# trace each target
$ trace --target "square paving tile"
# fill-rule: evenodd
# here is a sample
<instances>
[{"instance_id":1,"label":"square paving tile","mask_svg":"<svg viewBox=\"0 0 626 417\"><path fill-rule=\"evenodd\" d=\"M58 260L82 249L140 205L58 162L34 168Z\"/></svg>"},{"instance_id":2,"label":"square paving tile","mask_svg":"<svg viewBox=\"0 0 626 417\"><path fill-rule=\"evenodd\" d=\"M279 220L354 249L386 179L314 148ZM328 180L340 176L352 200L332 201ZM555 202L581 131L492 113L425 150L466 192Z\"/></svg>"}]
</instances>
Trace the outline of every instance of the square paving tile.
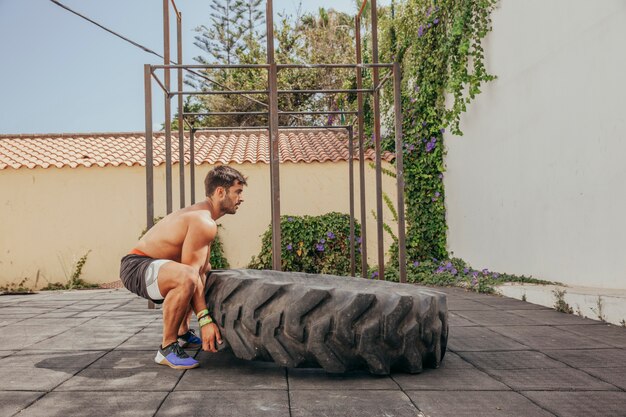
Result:
<instances>
[{"instance_id":1,"label":"square paving tile","mask_svg":"<svg viewBox=\"0 0 626 417\"><path fill-rule=\"evenodd\" d=\"M288 391L260 391L246 390L242 391L228 390L226 391L216 391L204 392L200 395L196 392L177 391L170 394L159 409L156 417L176 416L201 417L209 416L216 417L290 417Z\"/></svg>"},{"instance_id":2,"label":"square paving tile","mask_svg":"<svg viewBox=\"0 0 626 417\"><path fill-rule=\"evenodd\" d=\"M544 310L549 311L549 308L541 305L535 304L512 298L506 297L491 296L487 296L480 300L483 304L502 310Z\"/></svg>"},{"instance_id":3,"label":"square paving tile","mask_svg":"<svg viewBox=\"0 0 626 417\"><path fill-rule=\"evenodd\" d=\"M523 310L511 311L511 313L515 314L522 318L523 318L546 325L582 324L593 325L599 324L601 322L584 318L573 314L569 314L549 309L544 310Z\"/></svg>"},{"instance_id":4,"label":"square paving tile","mask_svg":"<svg viewBox=\"0 0 626 417\"><path fill-rule=\"evenodd\" d=\"M504 336L484 327L455 327L450 329L449 334L448 347L454 351L481 351L504 350L528 350L528 347L508 337Z\"/></svg>"},{"instance_id":5,"label":"square paving tile","mask_svg":"<svg viewBox=\"0 0 626 417\"><path fill-rule=\"evenodd\" d=\"M461 357L459 355L448 350L445 355L440 365L440 368L453 369L474 369L475 367L470 363Z\"/></svg>"},{"instance_id":6,"label":"square paving tile","mask_svg":"<svg viewBox=\"0 0 626 417\"><path fill-rule=\"evenodd\" d=\"M7 391L50 391L60 384L72 377L80 368L69 369L65 368L58 369L48 368L24 367L6 367L0 367L0 379L2 382L2 390Z\"/></svg>"},{"instance_id":7,"label":"square paving tile","mask_svg":"<svg viewBox=\"0 0 626 417\"><path fill-rule=\"evenodd\" d=\"M392 374L392 378L398 383L403 390L437 390L446 391L465 390L469 391L474 390L510 390L510 388L483 372L477 369L452 369L440 368L438 369L427 369L423 373L414 375L404 374Z\"/></svg>"},{"instance_id":8,"label":"square paving tile","mask_svg":"<svg viewBox=\"0 0 626 417\"><path fill-rule=\"evenodd\" d=\"M466 318L459 315L458 312L450 311L448 313L448 320L449 326L453 327L456 326L477 326L478 324L474 322L469 320Z\"/></svg>"},{"instance_id":9,"label":"square paving tile","mask_svg":"<svg viewBox=\"0 0 626 417\"><path fill-rule=\"evenodd\" d=\"M556 391L560 391L585 390L589 391L596 390L616 390L615 387L587 374L579 370L570 368L553 368L549 369L487 369L486 372L509 386L516 391L527 390Z\"/></svg>"},{"instance_id":10,"label":"square paving tile","mask_svg":"<svg viewBox=\"0 0 626 417\"><path fill-rule=\"evenodd\" d=\"M242 390L246 389L259 390L287 390L287 378L285 369L271 362L247 361L236 358L230 351L223 351L217 353L199 352L196 358L200 363L200 367L185 372L180 382L176 387L176 391L202 391L225 390Z\"/></svg>"},{"instance_id":11,"label":"square paving tile","mask_svg":"<svg viewBox=\"0 0 626 417\"><path fill-rule=\"evenodd\" d=\"M0 416L11 416L17 413L21 410L29 406L45 393L43 392L30 392L0 391Z\"/></svg>"},{"instance_id":12,"label":"square paving tile","mask_svg":"<svg viewBox=\"0 0 626 417\"><path fill-rule=\"evenodd\" d=\"M600 324L592 326L581 325L563 326L558 326L562 330L597 340L604 344L614 347L626 348L626 328L619 326L604 324Z\"/></svg>"},{"instance_id":13,"label":"square paving tile","mask_svg":"<svg viewBox=\"0 0 626 417\"><path fill-rule=\"evenodd\" d=\"M160 365L155 363L153 366L137 369L116 369L88 368L80 372L55 389L57 391L94 391L98 390L115 391L172 391L180 378L183 372Z\"/></svg>"},{"instance_id":14,"label":"square paving tile","mask_svg":"<svg viewBox=\"0 0 626 417\"><path fill-rule=\"evenodd\" d=\"M523 341L524 344L532 348L540 350L545 349L566 349L574 346L577 348L605 348L610 346L599 341L591 338L567 332L556 327L550 326L492 326L490 329L500 334L519 341ZM598 326L592 325L587 327L593 328Z\"/></svg>"},{"instance_id":15,"label":"square paving tile","mask_svg":"<svg viewBox=\"0 0 626 417\"><path fill-rule=\"evenodd\" d=\"M96 327L85 325L73 328L63 333L40 342L28 345L28 349L43 350L106 350L114 348L126 340L134 334L137 330L112 327Z\"/></svg>"},{"instance_id":16,"label":"square paving tile","mask_svg":"<svg viewBox=\"0 0 626 417\"><path fill-rule=\"evenodd\" d=\"M550 350L545 351L546 355L576 368L602 368L620 366L626 366L626 349L609 348L605 349L582 349Z\"/></svg>"},{"instance_id":17,"label":"square paving tile","mask_svg":"<svg viewBox=\"0 0 626 417\"><path fill-rule=\"evenodd\" d=\"M154 360L157 351L157 347L151 350L138 351L114 350L109 352L90 365L89 368L108 369L143 369L150 367L157 366Z\"/></svg>"},{"instance_id":18,"label":"square paving tile","mask_svg":"<svg viewBox=\"0 0 626 417\"><path fill-rule=\"evenodd\" d=\"M394 417L416 417L418 411L404 392L398 391L372 390L351 391L333 390L290 390L291 417L316 417L320 416L335 417L377 417L381 416Z\"/></svg>"},{"instance_id":19,"label":"square paving tile","mask_svg":"<svg viewBox=\"0 0 626 417\"><path fill-rule=\"evenodd\" d=\"M143 350L158 349L162 342L162 330L151 327L146 327L130 337L117 347L116 350Z\"/></svg>"},{"instance_id":20,"label":"square paving tile","mask_svg":"<svg viewBox=\"0 0 626 417\"><path fill-rule=\"evenodd\" d=\"M388 376L378 376L372 375L365 371L356 371L343 374L329 374L321 369L288 369L289 390L294 390L327 390L331 389L346 390L395 390L399 389L397 384Z\"/></svg>"},{"instance_id":21,"label":"square paving tile","mask_svg":"<svg viewBox=\"0 0 626 417\"><path fill-rule=\"evenodd\" d=\"M475 310L493 310L494 308L477 301L466 299L462 300L452 300L447 303L449 311L454 311Z\"/></svg>"},{"instance_id":22,"label":"square paving tile","mask_svg":"<svg viewBox=\"0 0 626 417\"><path fill-rule=\"evenodd\" d=\"M623 417L626 409L626 392L523 392L522 394L526 396L547 410L559 416L576 417L588 417L592 416L613 417Z\"/></svg>"},{"instance_id":23,"label":"square paving tile","mask_svg":"<svg viewBox=\"0 0 626 417\"><path fill-rule=\"evenodd\" d=\"M600 379L616 386L626 391L626 362L623 362L620 364L624 366L619 366L611 368L583 368L582 370Z\"/></svg>"},{"instance_id":24,"label":"square paving tile","mask_svg":"<svg viewBox=\"0 0 626 417\"><path fill-rule=\"evenodd\" d=\"M124 393L120 392L104 392L100 390L95 390L91 392L51 392L20 413L19 417L64 417L73 416L108 417L112 416L129 417L152 417L167 394L166 392L142 392L140 396L133 392Z\"/></svg>"},{"instance_id":25,"label":"square paving tile","mask_svg":"<svg viewBox=\"0 0 626 417\"><path fill-rule=\"evenodd\" d=\"M511 417L548 417L553 415L534 404L525 397L515 392L490 391L486 392L466 391L445 392L437 391L406 391L409 396L417 406L427 417L500 417L504 416Z\"/></svg>"},{"instance_id":26,"label":"square paving tile","mask_svg":"<svg viewBox=\"0 0 626 417\"><path fill-rule=\"evenodd\" d=\"M551 358L540 352L534 351L512 351L504 352L465 352L461 353L462 357L477 367L484 369L534 369L557 368L566 367L566 365L558 361Z\"/></svg>"},{"instance_id":27,"label":"square paving tile","mask_svg":"<svg viewBox=\"0 0 626 417\"><path fill-rule=\"evenodd\" d=\"M474 311L459 311L458 314L463 317L477 324L484 325L519 325L540 324L538 321L525 317L520 316L509 312L496 310L476 310Z\"/></svg>"},{"instance_id":28,"label":"square paving tile","mask_svg":"<svg viewBox=\"0 0 626 417\"><path fill-rule=\"evenodd\" d=\"M18 352L11 356L0 359L0 368L5 367L28 367L44 369L67 369L75 372L86 367L105 354L105 351L34 351L24 350Z\"/></svg>"}]
</instances>

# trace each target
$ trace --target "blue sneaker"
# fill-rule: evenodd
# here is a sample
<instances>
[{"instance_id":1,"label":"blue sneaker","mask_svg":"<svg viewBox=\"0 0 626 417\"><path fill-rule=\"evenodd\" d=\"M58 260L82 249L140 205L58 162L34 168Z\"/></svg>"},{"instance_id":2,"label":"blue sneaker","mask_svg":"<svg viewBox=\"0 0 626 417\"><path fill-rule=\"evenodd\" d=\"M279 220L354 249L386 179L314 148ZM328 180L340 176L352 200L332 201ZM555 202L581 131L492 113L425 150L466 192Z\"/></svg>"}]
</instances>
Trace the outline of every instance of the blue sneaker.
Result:
<instances>
[{"instance_id":1,"label":"blue sneaker","mask_svg":"<svg viewBox=\"0 0 626 417\"><path fill-rule=\"evenodd\" d=\"M199 366L199 362L189 356L180 346L176 341L164 348L162 346L158 351L155 360L156 363L166 365L176 369L191 369Z\"/></svg>"},{"instance_id":2,"label":"blue sneaker","mask_svg":"<svg viewBox=\"0 0 626 417\"><path fill-rule=\"evenodd\" d=\"M184 335L178 335L178 344L183 348L193 349L197 349L201 348L202 344L202 340L196 335L193 329L189 329Z\"/></svg>"}]
</instances>

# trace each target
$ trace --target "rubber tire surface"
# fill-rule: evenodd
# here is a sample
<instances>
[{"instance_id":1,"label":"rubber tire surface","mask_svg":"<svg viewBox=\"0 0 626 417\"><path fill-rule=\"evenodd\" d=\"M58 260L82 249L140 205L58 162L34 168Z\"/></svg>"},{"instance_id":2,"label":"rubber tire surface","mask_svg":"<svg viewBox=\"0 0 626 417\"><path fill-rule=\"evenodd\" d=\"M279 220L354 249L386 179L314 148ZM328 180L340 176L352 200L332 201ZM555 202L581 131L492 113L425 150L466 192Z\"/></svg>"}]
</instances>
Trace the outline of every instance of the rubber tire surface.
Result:
<instances>
[{"instance_id":1,"label":"rubber tire surface","mask_svg":"<svg viewBox=\"0 0 626 417\"><path fill-rule=\"evenodd\" d=\"M366 279L288 272L243 270L210 271L207 279L206 292L207 305L223 336L237 357L242 359L272 361L287 367L321 367L329 373L341 373L355 369L367 369L370 373L382 375L395 371L418 373L425 367L438 368L446 350L448 330L446 295L425 287Z\"/></svg>"}]
</instances>

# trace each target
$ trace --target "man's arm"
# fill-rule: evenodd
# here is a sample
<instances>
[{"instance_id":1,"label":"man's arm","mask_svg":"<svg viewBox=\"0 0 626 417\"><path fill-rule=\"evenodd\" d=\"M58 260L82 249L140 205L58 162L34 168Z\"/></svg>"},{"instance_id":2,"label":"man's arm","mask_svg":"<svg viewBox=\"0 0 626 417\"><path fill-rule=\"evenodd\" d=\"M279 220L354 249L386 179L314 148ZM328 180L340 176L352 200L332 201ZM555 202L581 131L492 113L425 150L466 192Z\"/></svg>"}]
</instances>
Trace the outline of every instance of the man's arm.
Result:
<instances>
[{"instance_id":1,"label":"man's arm","mask_svg":"<svg viewBox=\"0 0 626 417\"><path fill-rule=\"evenodd\" d=\"M196 285L196 289L192 297L191 302L192 307L197 316L202 311L206 309L206 304L204 291L205 285L205 275L209 253L210 243L214 240L217 233L217 226L213 220L195 217L191 219L183 246L181 256L181 263L191 266L198 273L198 280ZM215 341L221 344L222 342L219 330L215 323L211 323L200 327L203 345L203 350L208 350L213 352L217 351Z\"/></svg>"}]
</instances>

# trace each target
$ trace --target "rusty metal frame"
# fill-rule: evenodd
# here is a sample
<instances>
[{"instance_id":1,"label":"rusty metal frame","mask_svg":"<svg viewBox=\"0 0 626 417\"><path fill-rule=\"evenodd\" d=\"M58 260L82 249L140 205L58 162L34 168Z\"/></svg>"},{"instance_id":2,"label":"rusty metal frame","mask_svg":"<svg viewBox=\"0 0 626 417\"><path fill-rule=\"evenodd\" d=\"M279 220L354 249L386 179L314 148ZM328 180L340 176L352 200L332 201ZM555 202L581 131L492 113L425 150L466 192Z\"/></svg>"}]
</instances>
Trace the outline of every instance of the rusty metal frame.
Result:
<instances>
[{"instance_id":1,"label":"rusty metal frame","mask_svg":"<svg viewBox=\"0 0 626 417\"><path fill-rule=\"evenodd\" d=\"M361 276L367 276L367 239L365 195L366 185L364 167L363 104L364 94L371 95L373 100L374 138L375 149L378 277L384 280L384 256L383 235L380 100L380 90L388 80L393 79L395 129L399 257L401 282L406 282L406 264L402 125L400 88L401 76L399 63L378 63L377 18L376 13L372 12L372 63L363 63L361 53L361 16L366 0L355 18L356 40L356 62L343 64L280 64L275 62L273 35L273 1L266 0L267 64L201 65L182 65L182 37L181 28L182 16L173 0L163 0L164 65L144 65L146 140L146 177L147 227L153 226L154 210L153 135L152 126L152 79L156 82L164 92L165 100L166 199L167 214L172 211L171 98L178 96L178 111L176 115L178 124L180 183L180 207L185 206L184 141L184 124L189 125L190 179L190 201L195 204L195 136L197 132L208 130L267 130L269 135L270 153L273 269L281 270L281 247L278 133L280 129L294 129L306 127L312 129L345 129L348 135L349 177L351 260L351 276L356 274L354 221L355 217L354 186L354 123L358 136L359 183L362 250ZM268 86L267 90L231 90L223 86L224 90L196 91L183 91L182 71L188 71L212 81L207 77L192 70L197 69L232 69L237 68L267 69ZM338 68L355 69L357 85L354 89L279 90L277 86L277 72L285 68L297 69ZM283 94L318 94L357 93L357 111L291 111L278 109L278 95ZM207 95L211 94L242 95L268 108L268 111L186 113L183 109L183 95ZM187 116L233 116L245 114L268 118L267 126L251 126L198 128L188 121ZM330 115L356 115L352 124L327 126L279 125L278 115L301 116ZM177 64L171 64L169 46L169 2L173 6L177 20ZM364 88L362 74L363 69L372 70L373 80L371 88ZM173 91L170 86L170 70L177 70L178 76L177 90ZM253 99L250 95L267 95L268 103ZM155 70L163 70L164 80L159 79ZM390 71L380 80L380 69ZM377 9L375 0L370 0L373 12Z\"/></svg>"}]
</instances>

